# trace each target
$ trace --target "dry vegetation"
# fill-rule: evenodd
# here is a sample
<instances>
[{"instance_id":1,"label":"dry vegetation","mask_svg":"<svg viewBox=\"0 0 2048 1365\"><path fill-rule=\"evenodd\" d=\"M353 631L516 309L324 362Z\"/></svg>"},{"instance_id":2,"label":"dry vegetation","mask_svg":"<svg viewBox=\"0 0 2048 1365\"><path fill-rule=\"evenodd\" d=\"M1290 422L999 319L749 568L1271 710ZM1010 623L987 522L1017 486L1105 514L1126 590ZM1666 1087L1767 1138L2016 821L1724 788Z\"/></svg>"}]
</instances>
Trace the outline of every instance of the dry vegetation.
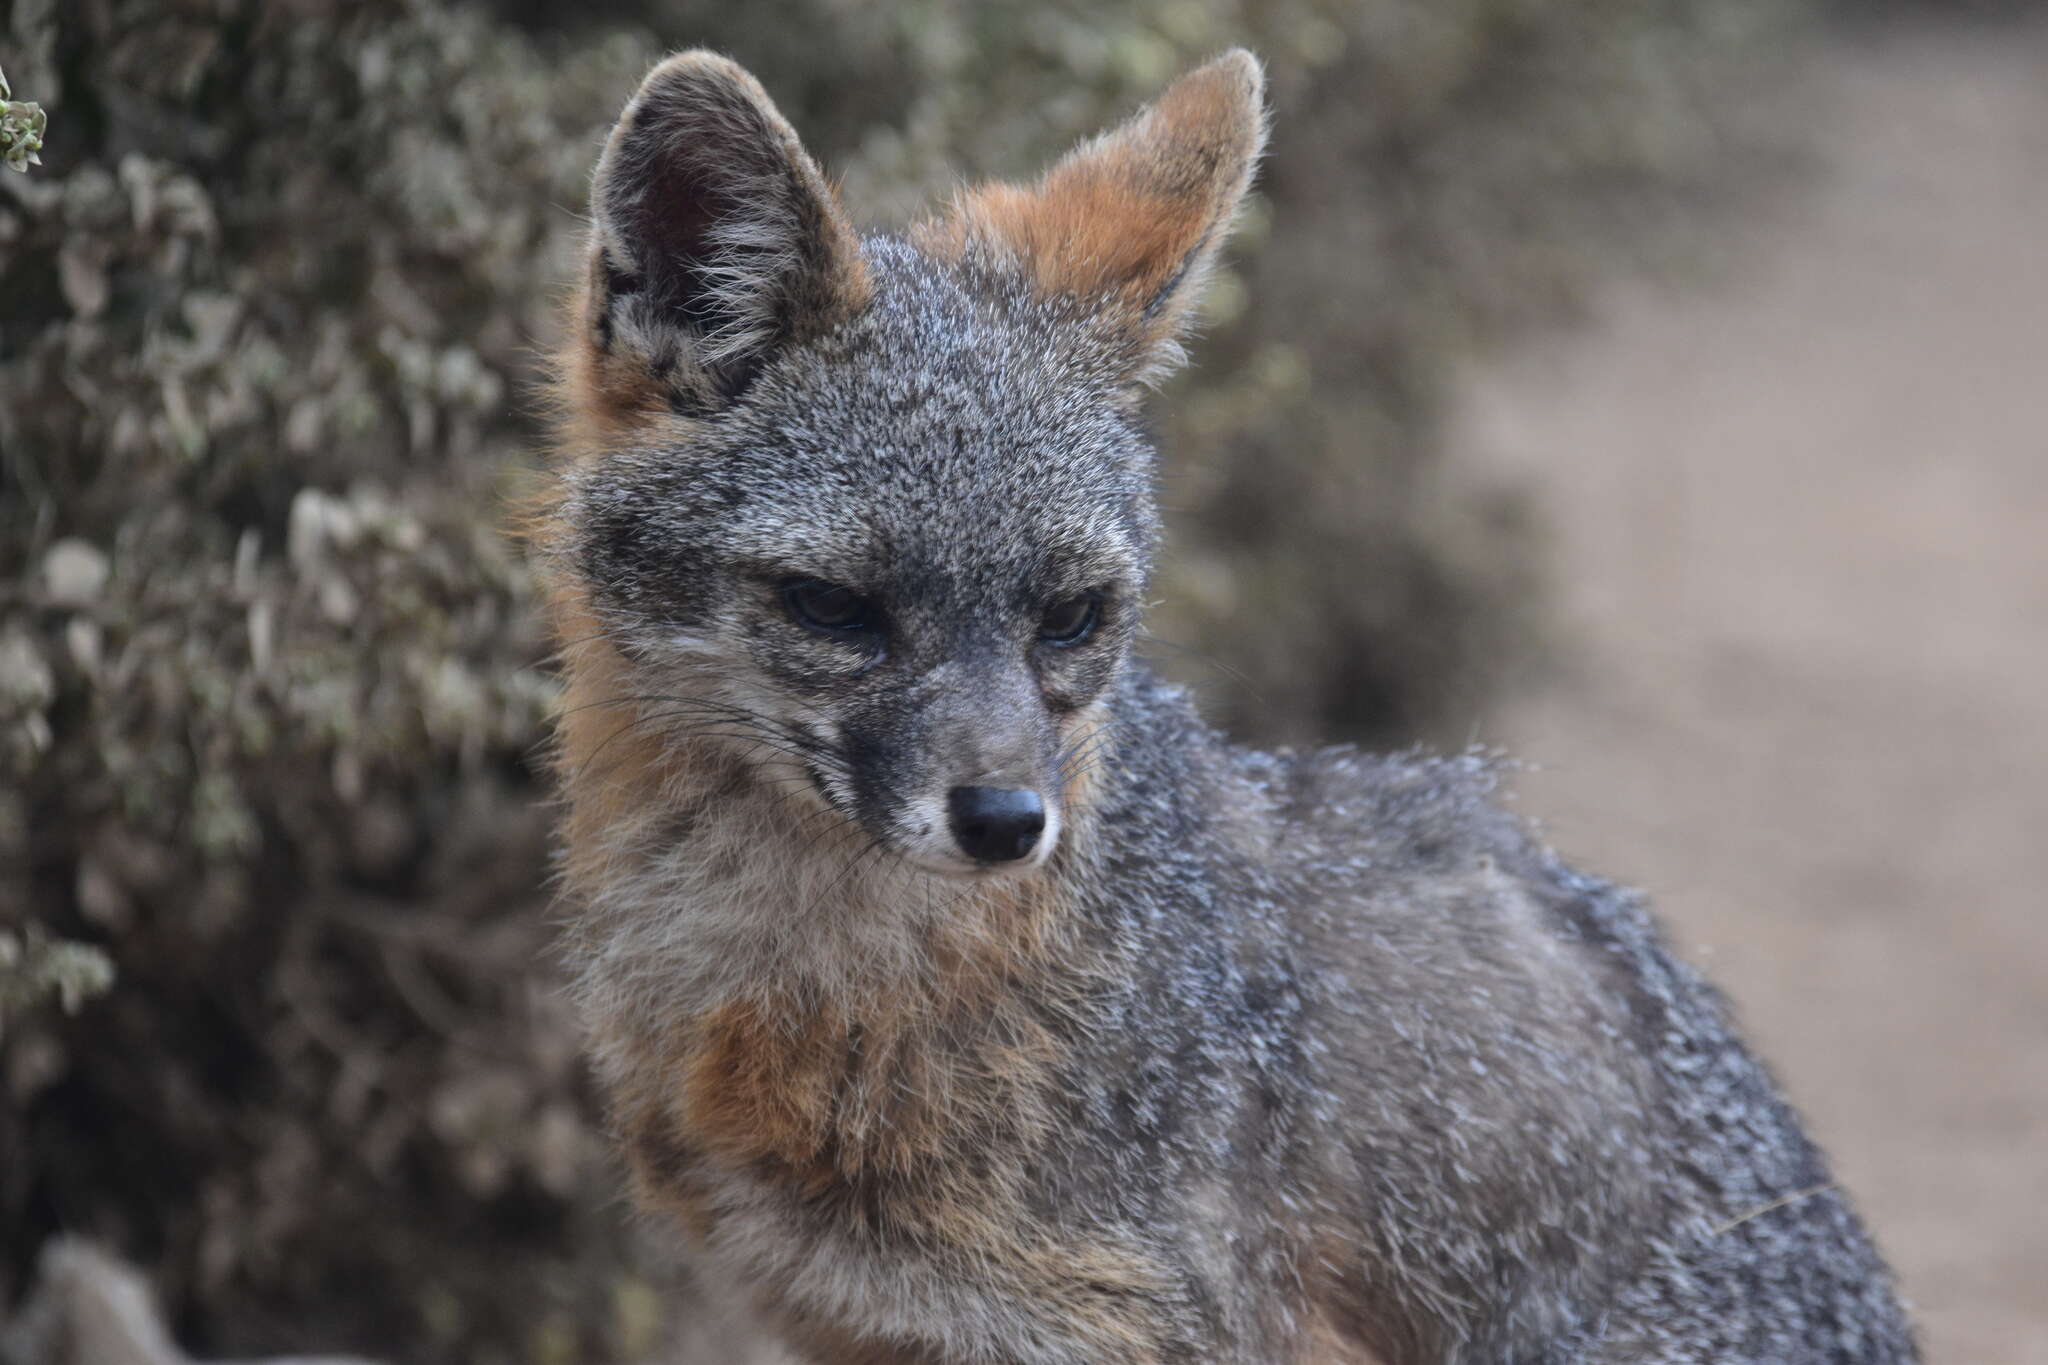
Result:
<instances>
[{"instance_id":1,"label":"dry vegetation","mask_svg":"<svg viewBox=\"0 0 2048 1365\"><path fill-rule=\"evenodd\" d=\"M1094 4L598 3L456 6L428 0L0 0L0 50L16 95L49 111L41 167L0 178L0 945L0 1314L24 1293L38 1248L60 1229L89 1234L151 1269L185 1344L208 1355L319 1347L414 1359L558 1362L638 1356L655 1338L654 1273L625 1226L551 974L539 747L550 684L527 607L528 574L497 527L537 437L530 382L600 131L645 66L668 46L708 42L753 65L868 215L897 222L955 174L1021 174L1226 42L1248 42L1270 59L1280 135L1235 269L1221 280L1195 374L1161 404L1174 539L1158 626L1167 666L1220 688L1218 718L1255 738L1463 739L1505 660L1538 634L1541 546L1514 492L1471 487L1439 459L1436 430L1448 366L1508 328L1568 308L1588 271L1653 244L1726 156L1727 74L1775 45L1796 18L1793 0L1467 0L1438 4L1144 0L1106 18Z\"/></svg>"}]
</instances>

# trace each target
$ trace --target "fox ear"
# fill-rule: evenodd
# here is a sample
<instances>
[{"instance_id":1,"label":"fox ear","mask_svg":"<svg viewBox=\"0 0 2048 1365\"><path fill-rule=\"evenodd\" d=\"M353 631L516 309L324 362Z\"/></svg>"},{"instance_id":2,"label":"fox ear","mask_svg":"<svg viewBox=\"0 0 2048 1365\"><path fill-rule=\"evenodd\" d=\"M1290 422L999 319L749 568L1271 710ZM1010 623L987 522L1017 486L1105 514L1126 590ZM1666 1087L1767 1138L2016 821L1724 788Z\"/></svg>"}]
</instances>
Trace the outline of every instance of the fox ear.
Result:
<instances>
[{"instance_id":1,"label":"fox ear","mask_svg":"<svg viewBox=\"0 0 2048 1365\"><path fill-rule=\"evenodd\" d=\"M1262 69L1253 54L1238 48L1183 76L1129 122L1077 147L1030 187L995 182L962 192L947 216L918 228L918 241L928 250L975 267L1020 271L1039 294L1071 298L1106 323L1123 342L1131 380L1150 382L1171 371L1183 358L1177 338L1250 182L1265 136Z\"/></svg>"},{"instance_id":2,"label":"fox ear","mask_svg":"<svg viewBox=\"0 0 2048 1365\"><path fill-rule=\"evenodd\" d=\"M868 294L860 245L820 171L754 77L729 59L700 49L669 57L652 70L621 114L596 167L593 186L590 272L583 315L586 377L613 408L637 408L659 399L692 416L717 411L739 395L777 345L820 331L860 308Z\"/></svg>"}]
</instances>

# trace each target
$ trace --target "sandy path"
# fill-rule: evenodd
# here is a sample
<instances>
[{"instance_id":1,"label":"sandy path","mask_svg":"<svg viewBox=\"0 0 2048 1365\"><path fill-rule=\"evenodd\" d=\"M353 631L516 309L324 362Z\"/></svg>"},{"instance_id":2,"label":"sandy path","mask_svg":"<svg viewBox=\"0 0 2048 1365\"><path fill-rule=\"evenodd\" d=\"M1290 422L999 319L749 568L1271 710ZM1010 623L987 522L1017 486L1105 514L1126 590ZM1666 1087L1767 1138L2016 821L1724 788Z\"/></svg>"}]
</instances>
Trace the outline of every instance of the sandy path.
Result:
<instances>
[{"instance_id":1,"label":"sandy path","mask_svg":"<svg viewBox=\"0 0 2048 1365\"><path fill-rule=\"evenodd\" d=\"M1847 44L1816 60L1800 98L1817 112L1818 167L1714 286L1689 292L1618 285L1586 330L1475 374L1460 434L1472 457L1509 468L1540 487L1557 534L1570 677L1510 709L1497 741L1545 767L1522 781L1522 803L1570 854L1651 888L1682 939L1732 992L1857 1193L1917 1305L1933 1362L2048 1362L2048 379L2048 22L2018 28L1895 33Z\"/></svg>"}]
</instances>

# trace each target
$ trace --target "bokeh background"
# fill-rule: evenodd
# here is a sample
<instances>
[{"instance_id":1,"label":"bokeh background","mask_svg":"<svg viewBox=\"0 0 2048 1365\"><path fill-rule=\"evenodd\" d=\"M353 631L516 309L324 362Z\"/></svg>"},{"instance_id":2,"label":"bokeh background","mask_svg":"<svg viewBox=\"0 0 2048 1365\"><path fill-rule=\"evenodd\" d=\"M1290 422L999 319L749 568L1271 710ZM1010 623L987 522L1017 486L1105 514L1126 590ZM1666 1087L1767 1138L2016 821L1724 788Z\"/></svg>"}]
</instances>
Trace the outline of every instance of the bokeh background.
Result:
<instances>
[{"instance_id":1,"label":"bokeh background","mask_svg":"<svg viewBox=\"0 0 2048 1365\"><path fill-rule=\"evenodd\" d=\"M505 507L540 460L534 380L574 258L587 170L611 114L662 51L709 43L755 69L868 222L895 226L965 175L1024 175L1221 46L1248 43L1268 60L1277 133L1252 213L1209 304L1194 367L1157 402L1171 534L1153 652L1225 726L1255 741L1502 746L1531 762L1518 799L1568 853L1652 889L1681 941L1729 987L1898 1263L1936 1361L2048 1361L2048 896L2035 869L2048 807L2048 27L2029 6L1748 0L1144 0L1139 3L805 0L0 0L0 69L50 116L41 167L0 174L0 1324L0 1361L81 1359L63 1332L82 1238L140 1268L180 1349L205 1358L322 1351L495 1365L740 1359L620 1200L551 959L543 721L552 686Z\"/></svg>"}]
</instances>

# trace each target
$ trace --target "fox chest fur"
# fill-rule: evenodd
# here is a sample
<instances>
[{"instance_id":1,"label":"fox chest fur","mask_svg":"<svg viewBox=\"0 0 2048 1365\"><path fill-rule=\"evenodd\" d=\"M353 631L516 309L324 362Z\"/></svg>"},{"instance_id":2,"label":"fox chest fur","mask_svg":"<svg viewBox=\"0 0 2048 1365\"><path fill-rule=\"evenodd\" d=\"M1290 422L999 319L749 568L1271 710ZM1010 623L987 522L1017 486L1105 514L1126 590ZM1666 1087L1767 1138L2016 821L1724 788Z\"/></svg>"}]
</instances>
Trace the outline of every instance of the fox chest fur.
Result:
<instances>
[{"instance_id":1,"label":"fox chest fur","mask_svg":"<svg viewBox=\"0 0 2048 1365\"><path fill-rule=\"evenodd\" d=\"M644 1204L670 1212L730 1278L778 1318L789 1340L830 1345L830 1360L938 1360L909 1344L935 1336L1005 1341L1044 1335L1065 1343L1037 1357L1161 1359L1161 1331L1131 1305L1170 1293L1171 1278L1143 1245L1104 1222L1059 1217L1034 1185L1057 1141L1074 1037L1094 1024L1088 984L1100 975L1100 952L1078 942L1051 882L1004 884L963 892L887 866L848 871L857 846L808 842L776 793L710 753L677 767L672 751L646 767L668 819L613 822L592 903L617 919L581 936L583 992L616 1125ZM764 932L761 911L785 917Z\"/></svg>"},{"instance_id":2,"label":"fox chest fur","mask_svg":"<svg viewBox=\"0 0 2048 1365\"><path fill-rule=\"evenodd\" d=\"M714 750L664 749L649 755L633 807L663 813L640 821L607 815L605 856L584 896L595 912L579 935L583 995L617 1127L643 1203L671 1214L707 1256L713 1275L755 1297L786 1337L832 1360L1390 1360L1429 1335L1426 1303L1443 1271L1394 1274L1415 1210L1441 1202L1420 1170L1378 1172L1391 1215L1364 1229L1355 1191L1318 1209L1315 1189L1358 1178L1337 1127L1369 1083L1313 1056L1345 982L1315 965L1313 934L1280 929L1277 907L1234 926L1196 902L1195 863L1128 869L1121 826L1162 819L1110 785L1089 784L1099 807L1041 879L963 889L888 865L847 870L853 846L807 842L786 801ZM1274 796L1242 780L1230 795L1231 827L1198 829L1192 809L1165 819L1211 845L1228 844L1239 893L1256 905L1292 877L1252 871L1254 857L1274 858L1252 821ZM1478 1043L1459 1043L1458 1075L1396 1100L1381 1121L1406 1129L1418 1104L1445 1127L1477 1115L1483 1070L1514 1060ZM1536 1208L1512 1152L1475 1135L1466 1144L1467 1178L1491 1197ZM605 747L616 763L628 720L593 707L567 743ZM1162 943L1133 909L1180 909L1204 946ZM1588 1207L1641 1196L1613 1177ZM1416 1048L1453 1046L1419 1036L1445 1025L1415 1016ZM1380 1285L1361 1272L1368 1256L1390 1268ZM1564 1025L1531 1003L1532 1027ZM1582 1131L1584 1154L1609 1145Z\"/></svg>"}]
</instances>

